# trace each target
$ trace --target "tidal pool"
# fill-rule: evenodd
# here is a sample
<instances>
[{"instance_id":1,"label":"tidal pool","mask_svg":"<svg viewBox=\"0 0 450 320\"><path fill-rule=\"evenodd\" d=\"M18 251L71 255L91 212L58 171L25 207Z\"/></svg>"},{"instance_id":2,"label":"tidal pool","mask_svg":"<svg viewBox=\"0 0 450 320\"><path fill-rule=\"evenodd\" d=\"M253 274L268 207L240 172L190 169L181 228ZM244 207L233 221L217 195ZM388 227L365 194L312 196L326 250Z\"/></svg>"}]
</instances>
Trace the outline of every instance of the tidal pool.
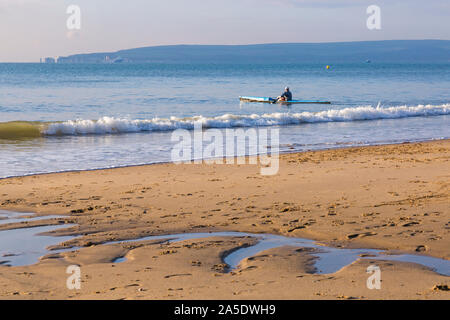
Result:
<instances>
[{"instance_id":1,"label":"tidal pool","mask_svg":"<svg viewBox=\"0 0 450 320\"><path fill-rule=\"evenodd\" d=\"M334 273L359 259L385 260L414 263L422 265L442 275L450 276L450 261L423 255L407 254L386 254L383 250L373 249L355 249L328 247L313 240L269 234L258 234L239 232L210 232L206 233L188 233L154 236L149 236L133 239L106 242L101 245L149 241L164 241L168 244L187 240L204 239L214 237L249 237L254 238L258 241L251 246L237 248L224 256L223 261L229 266L228 271L236 270L244 259L252 257L266 250L286 246L314 249L309 254L316 257L314 264L315 269L314 273L323 274ZM19 229L13 229L0 231L0 264L15 266L27 265L35 263L43 256L50 253L56 253L76 250L82 248L76 247L59 250L49 250L48 247L76 238L76 236L47 236L41 234L43 233L69 227L72 225L66 224L62 225L51 225L35 227L23 227ZM0 211L0 225L12 223L41 220L56 218L66 218L62 216L46 216L26 218L32 213L14 213L6 211ZM122 263L127 261L126 257L118 257L113 263Z\"/></svg>"}]
</instances>

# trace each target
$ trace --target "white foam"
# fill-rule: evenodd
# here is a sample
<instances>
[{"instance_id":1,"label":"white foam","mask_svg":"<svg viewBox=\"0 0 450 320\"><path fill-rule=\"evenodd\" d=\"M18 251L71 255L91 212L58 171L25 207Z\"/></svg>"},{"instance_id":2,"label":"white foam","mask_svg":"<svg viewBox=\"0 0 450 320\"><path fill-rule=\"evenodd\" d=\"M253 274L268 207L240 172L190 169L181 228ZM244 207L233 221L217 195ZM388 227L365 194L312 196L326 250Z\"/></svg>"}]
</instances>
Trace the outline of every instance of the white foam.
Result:
<instances>
[{"instance_id":1,"label":"white foam","mask_svg":"<svg viewBox=\"0 0 450 320\"><path fill-rule=\"evenodd\" d=\"M43 133L47 135L74 135L124 133L152 131L166 131L178 129L193 129L195 122L200 121L205 128L255 127L259 126L292 125L306 123L329 122L357 121L383 119L393 119L410 117L448 115L450 114L450 103L441 105L429 105L382 107L363 106L354 108L334 109L318 112L284 113L241 115L226 114L214 117L208 117L198 116L187 118L172 117L167 119L157 118L142 120L136 120L108 117L103 117L98 120L73 120L57 123L51 123Z\"/></svg>"}]
</instances>

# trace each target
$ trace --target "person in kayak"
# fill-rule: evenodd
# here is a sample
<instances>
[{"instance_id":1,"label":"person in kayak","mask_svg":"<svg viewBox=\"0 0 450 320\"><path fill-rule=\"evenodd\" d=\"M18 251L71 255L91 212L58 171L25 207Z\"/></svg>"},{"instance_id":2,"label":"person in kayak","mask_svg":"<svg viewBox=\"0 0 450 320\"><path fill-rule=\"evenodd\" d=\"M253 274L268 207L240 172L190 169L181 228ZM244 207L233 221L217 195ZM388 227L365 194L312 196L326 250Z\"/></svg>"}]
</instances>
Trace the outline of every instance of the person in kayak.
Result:
<instances>
[{"instance_id":1,"label":"person in kayak","mask_svg":"<svg viewBox=\"0 0 450 320\"><path fill-rule=\"evenodd\" d=\"M286 87L284 92L281 96L277 97L277 101L291 101L292 99L292 93L290 91L289 87Z\"/></svg>"}]
</instances>

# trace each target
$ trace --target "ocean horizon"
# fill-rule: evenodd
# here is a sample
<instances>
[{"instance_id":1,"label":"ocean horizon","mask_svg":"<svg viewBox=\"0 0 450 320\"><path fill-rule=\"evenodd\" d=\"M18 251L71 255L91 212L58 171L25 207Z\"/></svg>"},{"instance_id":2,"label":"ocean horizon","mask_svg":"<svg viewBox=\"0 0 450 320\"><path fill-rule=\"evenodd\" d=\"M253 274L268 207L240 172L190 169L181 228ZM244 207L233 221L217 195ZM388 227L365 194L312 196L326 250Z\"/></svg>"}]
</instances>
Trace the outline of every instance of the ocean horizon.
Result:
<instances>
[{"instance_id":1,"label":"ocean horizon","mask_svg":"<svg viewBox=\"0 0 450 320\"><path fill-rule=\"evenodd\" d=\"M277 127L280 131L280 152L291 152L357 146L445 139L450 137L450 67L450 63L430 64L354 63L334 64L327 70L323 64L311 63L250 65L210 64L0 64L0 149L1 153L0 178L43 173L118 167L171 161L170 154L174 144L171 140L171 132L176 129L192 129L195 122L201 122L205 129ZM290 86L295 98L313 100L329 100L331 105L316 105L310 104L286 106L240 102L238 97L244 95L277 97L286 85Z\"/></svg>"}]
</instances>

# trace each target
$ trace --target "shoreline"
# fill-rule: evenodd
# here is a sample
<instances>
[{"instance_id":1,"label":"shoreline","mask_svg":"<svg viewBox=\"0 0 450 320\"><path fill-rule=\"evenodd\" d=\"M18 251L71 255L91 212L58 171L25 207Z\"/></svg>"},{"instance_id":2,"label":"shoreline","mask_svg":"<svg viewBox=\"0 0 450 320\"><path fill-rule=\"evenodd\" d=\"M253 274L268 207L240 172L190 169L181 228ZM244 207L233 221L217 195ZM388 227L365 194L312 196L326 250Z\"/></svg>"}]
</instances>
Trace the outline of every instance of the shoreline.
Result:
<instances>
[{"instance_id":1,"label":"shoreline","mask_svg":"<svg viewBox=\"0 0 450 320\"><path fill-rule=\"evenodd\" d=\"M311 150L311 149L300 151L295 150L293 151L289 151L279 152L280 157L284 155L326 151L359 148L367 148L381 146L391 146L407 144L426 143L431 143L437 141L450 141L450 138L445 137L420 140L422 139L400 142L391 142L371 144L366 144L346 146L339 146L321 149L317 149ZM162 161L158 162L152 162L140 164L135 164L111 167L102 167L89 169L69 170L65 170L52 172L32 173L23 175L0 177L0 180L37 176L57 174L87 172L119 169L149 166L167 164L176 164L172 161ZM257 157L263 154L255 154L257 155L232 156L235 160L238 158L243 158L247 159L253 157ZM203 165L206 161L210 161L221 158L205 158L201 160ZM196 161L196 158L189 161L192 162ZM227 157L221 157L225 160Z\"/></svg>"},{"instance_id":2,"label":"shoreline","mask_svg":"<svg viewBox=\"0 0 450 320\"><path fill-rule=\"evenodd\" d=\"M9 280L30 294L22 298L117 298L190 298L249 299L285 297L292 299L338 299L342 296L354 296L361 299L397 298L402 299L446 298L445 293L434 289L434 285L449 284L449 277L439 275L415 264L361 259L331 275L309 274L310 254L287 247L271 249L243 262L240 269L229 275L216 270L222 262L223 253L248 244L249 239L229 238L198 239L163 245L165 249L149 244L100 245L106 241L139 238L143 236L192 232L225 231L274 234L310 239L338 248L371 248L394 252L413 253L450 260L449 244L448 207L450 176L450 139L421 142L338 148L280 154L280 170L276 176L261 176L257 165L243 164L223 165L162 163L93 170L43 174L0 179L0 208L5 210L65 215L67 223L74 221L77 225L51 235L82 235L66 242L83 249L59 254L59 259L44 259L36 265L9 268L0 265L0 292L0 297L20 298L11 294ZM74 263L81 265L92 280L87 281L88 291L70 292L63 288L64 266ZM368 275L364 270L371 261L382 268L388 291L368 290L363 283ZM122 270L116 281L124 283L122 290L107 290L108 283L98 278L103 273L108 275L112 267ZM42 286L37 278L26 284L16 270L36 273L45 278L54 295L42 293ZM139 274L139 288L157 284L155 290L138 292L126 284L135 276L132 270L144 269L151 268L152 272ZM178 283L182 289L174 292L169 270L176 274L191 274ZM265 283L274 291L256 290L246 291L250 283ZM120 264L111 263L118 255L127 257L127 261ZM298 292L290 283L301 283L302 291ZM48 277L55 272L61 274L54 279ZM218 279L219 288L209 280ZM326 287L315 282L319 277ZM241 285L233 284L237 276ZM357 287L352 280L361 282Z\"/></svg>"}]
</instances>

